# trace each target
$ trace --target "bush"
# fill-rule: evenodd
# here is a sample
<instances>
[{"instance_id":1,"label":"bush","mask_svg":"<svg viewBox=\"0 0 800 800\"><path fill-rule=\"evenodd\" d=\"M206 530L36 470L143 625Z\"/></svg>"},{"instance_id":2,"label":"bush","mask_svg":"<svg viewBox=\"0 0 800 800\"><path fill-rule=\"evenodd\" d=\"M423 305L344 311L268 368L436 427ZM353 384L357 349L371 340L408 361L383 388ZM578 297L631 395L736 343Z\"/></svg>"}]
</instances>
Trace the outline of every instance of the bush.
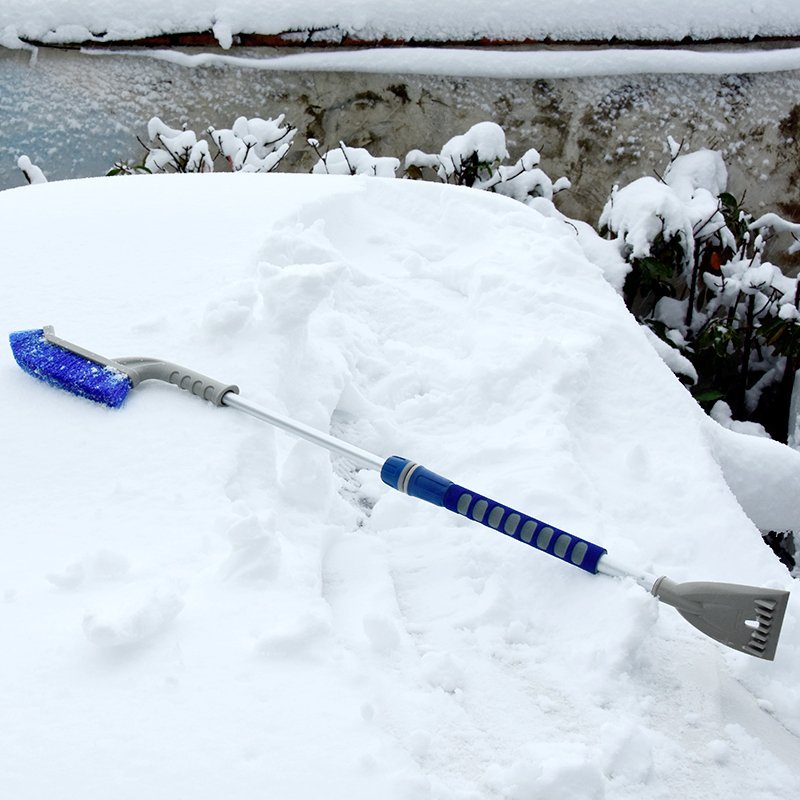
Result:
<instances>
[{"instance_id":1,"label":"bush","mask_svg":"<svg viewBox=\"0 0 800 800\"><path fill-rule=\"evenodd\" d=\"M210 126L205 132L216 147L216 153L213 157L208 140L198 136L192 129L175 129L168 126L158 117L153 117L148 124L148 142L139 140L146 151L146 156L140 164L131 165L126 162L117 162L107 175L126 175L138 173L177 172L214 172L215 164L221 160L234 172L269 172L275 169L289 150L296 130L284 124L284 114L275 119L247 118L243 116L236 119L231 129L216 129Z\"/></svg>"},{"instance_id":2,"label":"bush","mask_svg":"<svg viewBox=\"0 0 800 800\"><path fill-rule=\"evenodd\" d=\"M800 227L771 213L755 220L727 190L727 172L720 153L706 149L681 156L679 147L671 140L672 158L662 178L640 178L622 189L615 187L600 217L600 233L616 240L630 268L623 290L627 306L639 320L668 345L679 350L696 367L697 379L687 381L696 399L711 410L716 402L725 402L737 419L758 421L775 438L787 441L788 414L795 373L800 365L800 290L797 279L786 277L779 267L764 260L764 245L774 229L800 235ZM800 249L797 241L790 249Z\"/></svg>"},{"instance_id":3,"label":"bush","mask_svg":"<svg viewBox=\"0 0 800 800\"><path fill-rule=\"evenodd\" d=\"M511 166L503 165L503 160L509 157L506 147L505 135L501 127L491 122L483 122L473 126L464 134L454 137L447 141L438 154L429 154L414 149L406 155L405 162L406 175L413 178L424 178L426 171L433 171L440 181L500 193L523 202L539 196L551 200L556 192L570 187L569 179L561 178L554 183L545 172L538 168L540 156L537 150L531 148Z\"/></svg>"}]
</instances>

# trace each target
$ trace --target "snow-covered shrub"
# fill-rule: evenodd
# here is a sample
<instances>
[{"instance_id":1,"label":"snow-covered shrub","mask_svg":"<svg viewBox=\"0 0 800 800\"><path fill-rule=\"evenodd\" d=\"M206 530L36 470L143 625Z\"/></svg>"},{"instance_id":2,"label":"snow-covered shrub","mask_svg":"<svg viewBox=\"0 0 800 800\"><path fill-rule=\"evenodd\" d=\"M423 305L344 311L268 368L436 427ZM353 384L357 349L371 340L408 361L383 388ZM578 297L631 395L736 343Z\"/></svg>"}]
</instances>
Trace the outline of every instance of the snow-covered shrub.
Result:
<instances>
[{"instance_id":1,"label":"snow-covered shrub","mask_svg":"<svg viewBox=\"0 0 800 800\"><path fill-rule=\"evenodd\" d=\"M562 177L553 182L547 174L538 167L540 156L537 150L530 149L512 166L498 166L495 172L495 180L482 188L511 197L522 202L526 202L532 198L541 197L551 201L555 194L564 189L570 188L571 184L567 178Z\"/></svg>"},{"instance_id":2,"label":"snow-covered shrub","mask_svg":"<svg viewBox=\"0 0 800 800\"><path fill-rule=\"evenodd\" d=\"M267 172L275 170L290 149L297 131L285 122L285 115L281 114L276 119L238 117L230 129L210 127L205 131L217 152L213 156L208 141L187 128L171 128L158 117L153 117L148 124L148 142L140 141L148 153L141 164L118 161L108 175L162 172L212 172L220 156L232 171ZM523 202L539 197L551 201L556 193L571 186L569 180L563 177L554 181L539 167L540 155L536 149L530 148L512 165L502 163L509 157L504 130L496 123L485 121L472 126L469 130L448 140L438 154L428 154L418 150L409 151L405 159L405 177L425 179L427 171L440 181L499 193ZM399 159L389 156L375 157L365 148L347 146L344 142L324 152L316 139L307 139L318 158L311 171L316 174L361 175L396 178L401 165Z\"/></svg>"},{"instance_id":3,"label":"snow-covered shrub","mask_svg":"<svg viewBox=\"0 0 800 800\"><path fill-rule=\"evenodd\" d=\"M287 153L297 131L284 123L284 114L275 119L247 118L243 116L237 118L230 129L217 129L212 126L205 131L231 171L254 172L268 172L274 170ZM147 153L142 163L133 165L125 161L117 162L107 175L166 172L214 172L215 158L211 152L209 141L187 128L177 129L169 127L158 117L153 117L148 124L148 143L140 141Z\"/></svg>"},{"instance_id":4,"label":"snow-covered shrub","mask_svg":"<svg viewBox=\"0 0 800 800\"><path fill-rule=\"evenodd\" d=\"M622 188L614 187L601 215L599 224L602 233L619 238L623 256L633 265L624 291L629 301L635 296L653 306L664 296L673 296L675 282L691 284L693 272L705 253L735 248L736 240L726 223L720 198L725 194L728 174L719 152L704 149L682 156L673 147L673 158L661 179L642 177Z\"/></svg>"},{"instance_id":5,"label":"snow-covered shrub","mask_svg":"<svg viewBox=\"0 0 800 800\"><path fill-rule=\"evenodd\" d=\"M690 285L686 300L686 315L683 328L694 354L693 359L703 379L698 387L708 400L725 399L741 419L758 419L772 434L786 442L788 431L789 406L795 373L800 365L800 289L797 279L785 276L780 268L764 260L764 248L768 234L765 228L757 226L746 212L731 204L723 205L723 210L728 219L728 230L737 230L735 247L711 258L696 260L692 278L699 278L697 289Z\"/></svg>"},{"instance_id":6,"label":"snow-covered shrub","mask_svg":"<svg viewBox=\"0 0 800 800\"><path fill-rule=\"evenodd\" d=\"M474 125L465 133L456 136L447 141L438 154L429 154L416 149L409 152L405 159L406 174L414 178L424 178L424 170L433 170L441 181L504 194L522 202L535 197L543 197L550 201L555 193L570 186L570 182L564 177L553 182L546 173L539 168L540 156L537 150L531 148L511 166L503 165L503 160L508 158L505 133L501 127L495 123L487 121Z\"/></svg>"},{"instance_id":7,"label":"snow-covered shrub","mask_svg":"<svg viewBox=\"0 0 800 800\"><path fill-rule=\"evenodd\" d=\"M313 174L366 175L389 178L395 178L400 165L399 159L392 157L374 157L364 148L347 147L342 141L338 147L330 150L323 154L319 148L319 142L315 139L308 139L309 144L320 157L311 170Z\"/></svg>"},{"instance_id":8,"label":"snow-covered shrub","mask_svg":"<svg viewBox=\"0 0 800 800\"><path fill-rule=\"evenodd\" d=\"M275 119L247 118L243 116L237 118L231 129L222 129L208 128L208 133L233 171L254 172L269 172L275 169L288 151L292 143L296 130L284 124L285 115L281 114Z\"/></svg>"},{"instance_id":9,"label":"snow-covered shrub","mask_svg":"<svg viewBox=\"0 0 800 800\"><path fill-rule=\"evenodd\" d=\"M493 178L495 166L508 157L504 130L494 122L485 121L472 126L466 133L455 136L446 142L439 154L426 154L419 150L413 150L408 153L405 160L406 169L413 168L433 168L442 181L471 187L480 188Z\"/></svg>"},{"instance_id":10,"label":"snow-covered shrub","mask_svg":"<svg viewBox=\"0 0 800 800\"><path fill-rule=\"evenodd\" d=\"M35 184L46 183L47 179L40 167L32 163L31 159L26 155L21 155L17 161L17 166L22 172L28 184Z\"/></svg>"},{"instance_id":11,"label":"snow-covered shrub","mask_svg":"<svg viewBox=\"0 0 800 800\"><path fill-rule=\"evenodd\" d=\"M191 172L212 172L214 167L207 140L198 139L194 131L187 129L175 129L168 126L158 117L153 117L148 124L148 136L150 143L158 146L147 146L148 152L144 162L145 169L151 173L172 171L184 173Z\"/></svg>"},{"instance_id":12,"label":"snow-covered shrub","mask_svg":"<svg viewBox=\"0 0 800 800\"><path fill-rule=\"evenodd\" d=\"M617 241L621 253L631 266L622 291L629 309L666 344L690 360L696 372L694 376L681 359L665 358L691 386L697 400L710 406L721 399L737 418L762 422L771 433L785 441L789 399L795 373L800 365L800 322L798 280L786 277L778 267L763 260L765 239L770 230L788 231L797 239L800 227L772 214L754 220L727 191L727 172L721 154L707 149L681 155L679 146L670 139L672 158L661 180L646 176L613 191L600 217L600 232Z\"/></svg>"}]
</instances>

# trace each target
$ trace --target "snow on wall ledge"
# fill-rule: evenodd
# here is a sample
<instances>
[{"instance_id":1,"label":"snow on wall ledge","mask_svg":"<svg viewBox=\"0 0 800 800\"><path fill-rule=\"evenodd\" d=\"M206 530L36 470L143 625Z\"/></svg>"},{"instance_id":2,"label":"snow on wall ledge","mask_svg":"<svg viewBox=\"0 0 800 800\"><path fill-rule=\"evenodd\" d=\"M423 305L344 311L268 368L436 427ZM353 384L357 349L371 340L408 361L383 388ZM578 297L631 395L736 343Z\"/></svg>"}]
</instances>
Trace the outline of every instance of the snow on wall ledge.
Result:
<instances>
[{"instance_id":1,"label":"snow on wall ledge","mask_svg":"<svg viewBox=\"0 0 800 800\"><path fill-rule=\"evenodd\" d=\"M387 489L373 472L356 472L310 445L164 385L143 385L115 412L53 389L20 372L7 349L0 356L0 419L2 508L0 707L13 724L0 727L0 793L13 798L269 797L336 800L565 797L575 800L794 796L800 777L800 636L797 591L792 595L777 660L771 664L723 650L632 583L583 573L487 529ZM158 355L239 384L244 395L379 454L401 454L605 546L621 561L664 571L676 580L727 580L792 589L789 575L765 546L726 482L742 468L753 485L778 479L783 513L796 518L798 454L771 443L717 430L659 359L571 224L497 195L428 183L328 176L216 174L111 178L45 184L0 192L0 327L7 331L53 323L57 333L106 355ZM788 453L782 465L768 451Z\"/></svg>"},{"instance_id":2,"label":"snow on wall ledge","mask_svg":"<svg viewBox=\"0 0 800 800\"><path fill-rule=\"evenodd\" d=\"M722 0L709 0L703 4L682 0L670 3L653 0L503 0L489 4L481 0L444 0L434 3L421 0L304 0L300 3L291 0L257 3L247 0L229 0L221 5L215 0L175 0L166 5L160 0L63 0L59 2L31 3L27 0L4 0L0 9L0 43L9 46L19 37L42 42L63 43L92 40L132 40L164 34L212 31L222 47L229 47L237 33L279 34L292 31L319 31L322 38L346 37L370 41L385 39L408 41L469 41L478 39L555 41L612 40L680 41L688 36L698 41L717 38L790 37L800 34L800 9L794 0L757 0L733 3ZM306 40L302 33L297 43Z\"/></svg>"}]
</instances>

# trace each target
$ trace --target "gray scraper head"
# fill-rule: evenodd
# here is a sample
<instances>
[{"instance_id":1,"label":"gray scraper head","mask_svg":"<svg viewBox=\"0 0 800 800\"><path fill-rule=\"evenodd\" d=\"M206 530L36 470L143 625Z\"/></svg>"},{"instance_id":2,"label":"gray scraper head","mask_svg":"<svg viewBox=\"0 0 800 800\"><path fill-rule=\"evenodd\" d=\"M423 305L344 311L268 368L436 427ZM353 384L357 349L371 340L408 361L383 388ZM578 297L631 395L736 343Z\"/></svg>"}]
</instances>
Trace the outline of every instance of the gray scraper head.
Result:
<instances>
[{"instance_id":1,"label":"gray scraper head","mask_svg":"<svg viewBox=\"0 0 800 800\"><path fill-rule=\"evenodd\" d=\"M734 584L707 582L676 583L665 577L660 577L653 586L652 592L659 600L676 608L687 621L707 635L734 649L759 658L770 660L774 659L782 624L790 592Z\"/></svg>"}]
</instances>

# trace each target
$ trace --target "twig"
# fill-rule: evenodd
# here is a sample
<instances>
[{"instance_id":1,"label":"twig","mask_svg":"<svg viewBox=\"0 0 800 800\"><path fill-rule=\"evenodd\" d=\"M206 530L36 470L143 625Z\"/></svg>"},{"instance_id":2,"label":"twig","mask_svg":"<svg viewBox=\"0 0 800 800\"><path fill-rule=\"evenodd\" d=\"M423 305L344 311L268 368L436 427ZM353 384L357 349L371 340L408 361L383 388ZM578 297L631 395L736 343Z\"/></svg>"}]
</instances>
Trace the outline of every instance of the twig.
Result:
<instances>
[{"instance_id":1,"label":"twig","mask_svg":"<svg viewBox=\"0 0 800 800\"><path fill-rule=\"evenodd\" d=\"M340 148L343 154L343 156L351 175L355 175L356 171L351 164L347 155L346 149L347 150L346 146L344 142L340 140Z\"/></svg>"}]
</instances>

